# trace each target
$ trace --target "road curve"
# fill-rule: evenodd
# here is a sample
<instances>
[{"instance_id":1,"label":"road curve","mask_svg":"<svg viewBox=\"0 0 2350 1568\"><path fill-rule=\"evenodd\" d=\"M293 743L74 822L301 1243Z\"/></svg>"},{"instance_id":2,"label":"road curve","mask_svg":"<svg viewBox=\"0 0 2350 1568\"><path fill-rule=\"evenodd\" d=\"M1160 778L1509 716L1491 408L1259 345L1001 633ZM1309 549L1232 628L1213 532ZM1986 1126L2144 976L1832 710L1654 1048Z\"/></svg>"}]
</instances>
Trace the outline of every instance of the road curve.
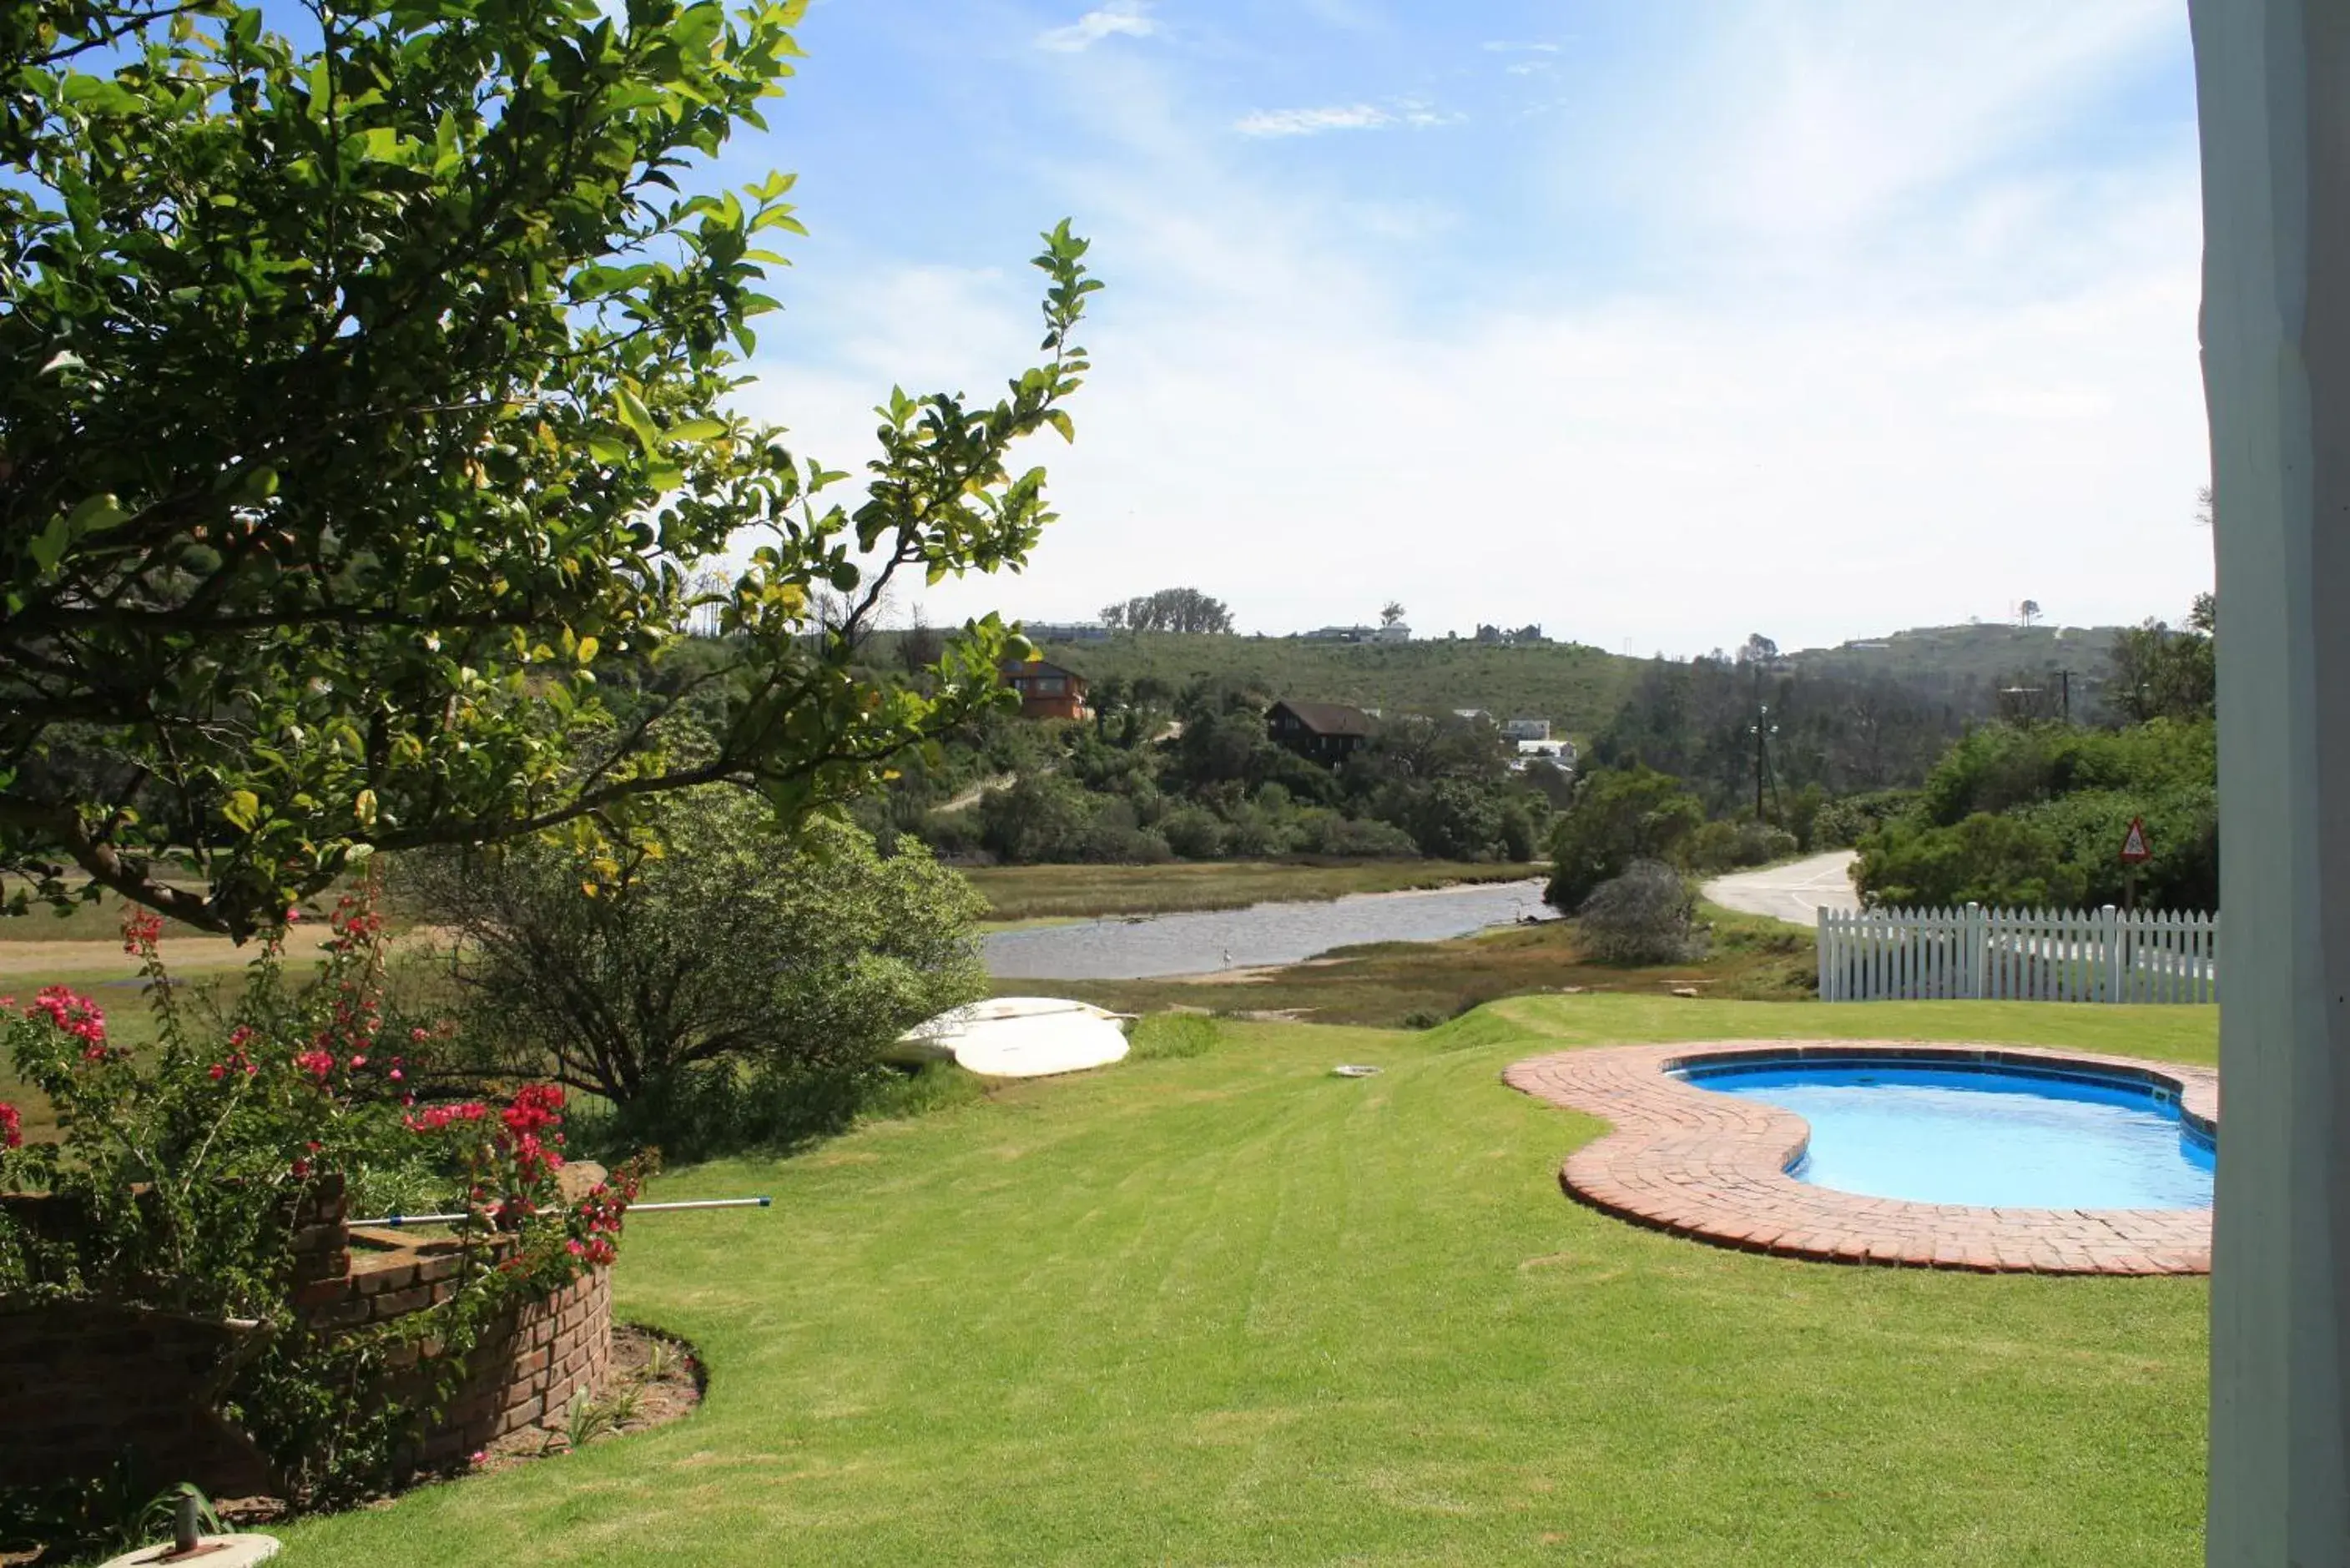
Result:
<instances>
[{"instance_id":1,"label":"road curve","mask_svg":"<svg viewBox=\"0 0 2350 1568\"><path fill-rule=\"evenodd\" d=\"M1823 907L1840 911L1856 911L1860 905L1849 877L1856 852L1840 850L1774 867L1721 877L1705 883L1702 891L1706 899L1731 909L1807 926L1815 925L1817 909Z\"/></svg>"}]
</instances>

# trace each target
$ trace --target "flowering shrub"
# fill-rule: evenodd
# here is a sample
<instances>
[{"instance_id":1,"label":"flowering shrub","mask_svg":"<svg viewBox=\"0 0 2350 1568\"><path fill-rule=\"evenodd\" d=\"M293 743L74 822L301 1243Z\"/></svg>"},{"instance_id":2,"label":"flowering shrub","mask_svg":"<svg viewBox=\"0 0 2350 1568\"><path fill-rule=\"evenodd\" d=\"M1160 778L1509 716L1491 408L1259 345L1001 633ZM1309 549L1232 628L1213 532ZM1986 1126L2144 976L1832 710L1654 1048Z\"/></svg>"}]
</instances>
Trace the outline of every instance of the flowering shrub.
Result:
<instances>
[{"instance_id":1,"label":"flowering shrub","mask_svg":"<svg viewBox=\"0 0 2350 1568\"><path fill-rule=\"evenodd\" d=\"M159 954L160 920L137 915L124 922L125 949L140 958L160 1044L139 1054L112 1044L98 1004L66 987L47 987L24 1007L0 1000L0 1030L19 1075L40 1090L56 1112L57 1141L25 1141L18 1107L0 1104L0 1193L47 1195L39 1210L0 1207L0 1293L94 1298L262 1324L267 1346L241 1371L227 1407L286 1471L317 1494L371 1480L421 1411L370 1408L368 1372L400 1344L433 1340L450 1384L483 1325L500 1310L608 1262L639 1172L627 1167L574 1204L561 1197L564 1093L552 1085L524 1084L506 1101L421 1104L413 1087L447 1031L391 1020L386 1003L381 920L364 894L337 908L317 977L289 988L276 941L267 942L232 1012L199 1022L172 989ZM306 1325L296 1299L294 1238L304 1197L333 1180L360 1197L391 1180L409 1189L462 1196L459 1232L474 1240L453 1296L422 1312L364 1329L329 1333Z\"/></svg>"}]
</instances>

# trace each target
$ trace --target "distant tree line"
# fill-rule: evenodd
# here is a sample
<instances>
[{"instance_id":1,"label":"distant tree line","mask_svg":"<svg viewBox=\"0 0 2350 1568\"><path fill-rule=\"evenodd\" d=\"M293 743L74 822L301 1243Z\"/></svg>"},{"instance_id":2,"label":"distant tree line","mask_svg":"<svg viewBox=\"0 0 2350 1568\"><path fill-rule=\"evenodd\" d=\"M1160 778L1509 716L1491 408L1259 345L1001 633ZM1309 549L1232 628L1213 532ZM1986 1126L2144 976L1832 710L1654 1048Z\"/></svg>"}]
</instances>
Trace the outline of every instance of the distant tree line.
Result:
<instances>
[{"instance_id":1,"label":"distant tree line","mask_svg":"<svg viewBox=\"0 0 2350 1568\"><path fill-rule=\"evenodd\" d=\"M2067 722L2044 675L1960 683L1950 701L1899 680L1798 673L1779 661L1770 639L1752 637L1738 654L1646 666L1628 701L1590 747L1587 770L1551 833L1552 903L1574 911L1638 862L1668 865L1693 874L1808 850L1856 846L1856 885L1869 901L1902 906L2094 907L2134 898L2141 907L2216 909L2218 896L2214 603L2204 595L2178 629L2152 619L2119 637L2088 701L2088 680L2073 712L2098 722ZM2144 821L2154 859L2133 872L2118 855L2132 820Z\"/></svg>"}]
</instances>

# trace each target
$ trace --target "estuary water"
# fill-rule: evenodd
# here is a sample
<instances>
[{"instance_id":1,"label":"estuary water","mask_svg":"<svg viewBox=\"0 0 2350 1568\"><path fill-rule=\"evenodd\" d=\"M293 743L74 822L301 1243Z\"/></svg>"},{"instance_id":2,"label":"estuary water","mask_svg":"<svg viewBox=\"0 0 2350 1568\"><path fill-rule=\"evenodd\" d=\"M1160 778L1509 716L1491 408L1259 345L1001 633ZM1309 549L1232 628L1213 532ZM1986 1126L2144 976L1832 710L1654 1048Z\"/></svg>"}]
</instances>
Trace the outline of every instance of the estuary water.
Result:
<instances>
[{"instance_id":1,"label":"estuary water","mask_svg":"<svg viewBox=\"0 0 2350 1568\"><path fill-rule=\"evenodd\" d=\"M1352 895L1333 900L1270 902L1236 909L1109 919L994 933L984 938L986 967L998 979L1139 979L1297 962L1338 947L1374 942L1440 940L1530 917L1550 919L1540 879L1406 892Z\"/></svg>"}]
</instances>

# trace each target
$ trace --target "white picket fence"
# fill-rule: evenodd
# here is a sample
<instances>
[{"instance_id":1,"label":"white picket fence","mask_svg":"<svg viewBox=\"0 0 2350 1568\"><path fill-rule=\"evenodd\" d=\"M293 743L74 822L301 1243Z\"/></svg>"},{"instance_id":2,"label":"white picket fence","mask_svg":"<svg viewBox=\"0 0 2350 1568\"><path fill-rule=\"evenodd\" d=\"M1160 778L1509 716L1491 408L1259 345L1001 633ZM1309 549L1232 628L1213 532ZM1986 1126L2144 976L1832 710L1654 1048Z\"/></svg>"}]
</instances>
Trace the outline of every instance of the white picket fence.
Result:
<instances>
[{"instance_id":1,"label":"white picket fence","mask_svg":"<svg viewBox=\"0 0 2350 1568\"><path fill-rule=\"evenodd\" d=\"M2118 1002L2210 1002L2218 1001L2218 920L2216 915L2169 911L2002 911L1971 905L1960 909L1819 911L1817 926L1819 994L1823 1001L1964 999Z\"/></svg>"}]
</instances>

